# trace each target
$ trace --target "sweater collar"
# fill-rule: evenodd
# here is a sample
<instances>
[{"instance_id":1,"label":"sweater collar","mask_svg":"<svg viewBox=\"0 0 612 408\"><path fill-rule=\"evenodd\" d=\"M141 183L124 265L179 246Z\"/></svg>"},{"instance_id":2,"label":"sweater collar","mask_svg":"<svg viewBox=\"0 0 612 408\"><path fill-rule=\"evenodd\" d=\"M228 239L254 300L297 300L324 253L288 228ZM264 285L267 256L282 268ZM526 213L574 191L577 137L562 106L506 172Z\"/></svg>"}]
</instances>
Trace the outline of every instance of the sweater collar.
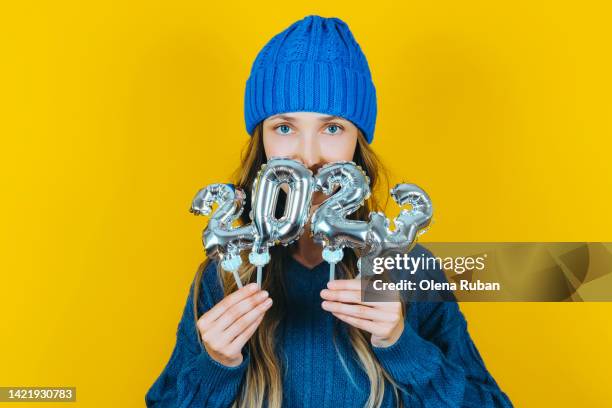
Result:
<instances>
[{"instance_id":1,"label":"sweater collar","mask_svg":"<svg viewBox=\"0 0 612 408\"><path fill-rule=\"evenodd\" d=\"M315 266L311 268L309 268L304 265L293 257L294 256L289 256L289 258L292 268L290 269L296 269L309 273L317 273L326 270L328 270L329 264L325 261L324 260Z\"/></svg>"},{"instance_id":2,"label":"sweater collar","mask_svg":"<svg viewBox=\"0 0 612 408\"><path fill-rule=\"evenodd\" d=\"M288 267L285 272L284 279L288 292L289 298L300 303L306 304L313 303L320 303L320 291L326 287L329 277L329 265L325 260L314 267L310 268L306 267L291 256L288 256Z\"/></svg>"}]
</instances>

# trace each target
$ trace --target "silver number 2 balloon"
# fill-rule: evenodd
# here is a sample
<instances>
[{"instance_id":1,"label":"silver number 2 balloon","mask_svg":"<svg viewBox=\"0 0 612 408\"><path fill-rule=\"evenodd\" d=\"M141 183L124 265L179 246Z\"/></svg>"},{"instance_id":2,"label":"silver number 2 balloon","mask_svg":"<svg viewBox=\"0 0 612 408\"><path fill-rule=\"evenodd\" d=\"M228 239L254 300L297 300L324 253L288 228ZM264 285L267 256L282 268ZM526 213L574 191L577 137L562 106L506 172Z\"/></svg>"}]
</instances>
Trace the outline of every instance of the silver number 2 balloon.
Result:
<instances>
[{"instance_id":1,"label":"silver number 2 balloon","mask_svg":"<svg viewBox=\"0 0 612 408\"><path fill-rule=\"evenodd\" d=\"M369 178L360 166L351 161L341 161L326 164L320 168L315 177L316 183L315 189L331 196L336 186L340 186L340 191L322 203L313 214L311 221L311 233L314 241L323 245L323 259L330 264L330 281L335 278L335 264L343 259L343 247L358 248L364 248L369 234L369 224L364 221L346 219L347 216L359 209L370 195Z\"/></svg>"},{"instance_id":2,"label":"silver number 2 balloon","mask_svg":"<svg viewBox=\"0 0 612 408\"><path fill-rule=\"evenodd\" d=\"M252 223L233 229L232 224L242 213L245 196L244 192L230 184L217 183L208 186L198 191L192 202L190 212L196 215L209 215L215 202L219 205L212 215L208 224L202 235L202 239L207 256L221 261L221 265L223 269L232 273L239 288L243 286L237 272L241 264L240 251L252 247L255 231Z\"/></svg>"},{"instance_id":3,"label":"silver number 2 balloon","mask_svg":"<svg viewBox=\"0 0 612 408\"><path fill-rule=\"evenodd\" d=\"M262 278L262 269L270 260L269 248L279 243L285 246L290 244L302 234L304 226L307 220L313 192L313 180L312 171L299 161L288 158L278 157L272 157L260 169L253 185L251 218L255 229L255 237L249 259L250 263L257 266L257 282L261 288ZM275 216L279 192L285 183L288 187L288 192L284 214L278 220Z\"/></svg>"},{"instance_id":4,"label":"silver number 2 balloon","mask_svg":"<svg viewBox=\"0 0 612 408\"><path fill-rule=\"evenodd\" d=\"M431 220L433 211L430 198L424 191L414 184L400 183L390 190L392 198L401 206L408 204L412 206L411 210L403 209L393 221L396 228L393 232L389 228L389 219L381 212L370 212L368 221L349 220L345 218L358 209L370 195L369 179L361 167L350 161L327 164L321 168L315 177L316 189L330 196L335 186L340 185L340 191L325 201L313 214L311 222L311 230L314 241L323 245L323 257L330 265L330 280L334 280L335 264L343 259L343 247L358 248L362 250L358 263L359 272L362 273L362 261L373 263L374 258L384 256L391 251L400 249L409 251L415 244L416 237L425 232Z\"/></svg>"}]
</instances>

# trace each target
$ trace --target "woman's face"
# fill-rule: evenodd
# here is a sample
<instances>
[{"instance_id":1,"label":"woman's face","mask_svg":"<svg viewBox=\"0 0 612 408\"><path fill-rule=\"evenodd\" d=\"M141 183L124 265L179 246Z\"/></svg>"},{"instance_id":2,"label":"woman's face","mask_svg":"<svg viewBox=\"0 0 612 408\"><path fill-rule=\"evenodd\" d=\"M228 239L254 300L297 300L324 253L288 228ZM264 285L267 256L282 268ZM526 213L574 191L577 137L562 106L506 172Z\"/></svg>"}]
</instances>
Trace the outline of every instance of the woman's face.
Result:
<instances>
[{"instance_id":1,"label":"woman's face","mask_svg":"<svg viewBox=\"0 0 612 408\"><path fill-rule=\"evenodd\" d=\"M307 166L315 174L321 166L327 163L338 161L349 161L353 159L358 137L358 129L353 123L341 117L313 112L291 112L270 116L263 121L263 140L265 153L267 158L279 156L288 157L299 160ZM326 196L320 192L316 192L313 196L313 205L318 205L325 200Z\"/></svg>"}]
</instances>

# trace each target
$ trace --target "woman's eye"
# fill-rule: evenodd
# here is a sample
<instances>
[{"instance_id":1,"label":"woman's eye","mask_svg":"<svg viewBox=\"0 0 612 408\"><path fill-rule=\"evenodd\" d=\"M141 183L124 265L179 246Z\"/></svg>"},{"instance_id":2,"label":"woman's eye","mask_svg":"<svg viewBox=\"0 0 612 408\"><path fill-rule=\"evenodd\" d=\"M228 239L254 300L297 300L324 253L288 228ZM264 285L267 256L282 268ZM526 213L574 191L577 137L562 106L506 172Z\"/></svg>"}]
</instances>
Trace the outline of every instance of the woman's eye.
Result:
<instances>
[{"instance_id":1,"label":"woman's eye","mask_svg":"<svg viewBox=\"0 0 612 408\"><path fill-rule=\"evenodd\" d=\"M279 133L283 135L288 135L291 130L291 128L287 125L281 125L277 127L276 126L277 133Z\"/></svg>"},{"instance_id":2,"label":"woman's eye","mask_svg":"<svg viewBox=\"0 0 612 408\"><path fill-rule=\"evenodd\" d=\"M334 135L340 133L342 129L339 125L332 124L334 125L328 125L326 129L329 132L326 132L326 133Z\"/></svg>"}]
</instances>

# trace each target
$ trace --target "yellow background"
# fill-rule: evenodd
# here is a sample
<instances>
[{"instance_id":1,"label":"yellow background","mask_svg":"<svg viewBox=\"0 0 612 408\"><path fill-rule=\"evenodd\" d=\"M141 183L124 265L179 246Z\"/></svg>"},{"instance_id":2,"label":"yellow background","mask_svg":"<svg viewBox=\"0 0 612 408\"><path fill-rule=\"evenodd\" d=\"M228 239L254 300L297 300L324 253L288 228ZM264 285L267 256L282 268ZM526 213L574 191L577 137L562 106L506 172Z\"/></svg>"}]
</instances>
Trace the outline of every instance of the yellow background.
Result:
<instances>
[{"instance_id":1,"label":"yellow background","mask_svg":"<svg viewBox=\"0 0 612 408\"><path fill-rule=\"evenodd\" d=\"M275 34L309 13L340 17L347 22L368 58L378 93L379 113L373 146L393 172L393 182L404 180L419 184L432 196L436 223L421 241L610 241L612 228L610 205L612 186L610 11L604 2L513 1L355 2L175 2L15 2L0 13L1 71L1 131L0 168L2 180L0 261L2 269L0 386L77 386L78 407L144 406L144 395L169 358L179 317L197 266L203 258L200 236L205 219L188 214L194 192L208 183L224 181L238 164L238 152L247 139L243 120L243 87L256 53ZM610 402L609 369L612 364L612 304L531 304L462 304L471 333L492 374L518 407L603 406Z\"/></svg>"}]
</instances>

